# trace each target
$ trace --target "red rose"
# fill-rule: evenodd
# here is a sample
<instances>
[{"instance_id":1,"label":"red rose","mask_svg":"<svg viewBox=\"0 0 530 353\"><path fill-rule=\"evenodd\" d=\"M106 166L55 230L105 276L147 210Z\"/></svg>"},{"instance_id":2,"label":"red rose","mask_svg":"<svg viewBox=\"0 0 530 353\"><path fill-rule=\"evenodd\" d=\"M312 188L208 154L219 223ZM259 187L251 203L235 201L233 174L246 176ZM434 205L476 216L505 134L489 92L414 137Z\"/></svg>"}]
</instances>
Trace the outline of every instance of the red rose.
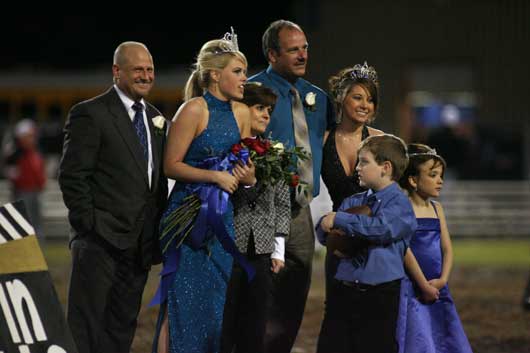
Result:
<instances>
[{"instance_id":1,"label":"red rose","mask_svg":"<svg viewBox=\"0 0 530 353\"><path fill-rule=\"evenodd\" d=\"M291 177L290 186L294 187L298 186L299 182L299 177L300 179L299 175L295 174L291 175Z\"/></svg>"},{"instance_id":2,"label":"red rose","mask_svg":"<svg viewBox=\"0 0 530 353\"><path fill-rule=\"evenodd\" d=\"M237 154L243 149L243 146L240 144L233 144L231 148L231 152L236 155Z\"/></svg>"},{"instance_id":3,"label":"red rose","mask_svg":"<svg viewBox=\"0 0 530 353\"><path fill-rule=\"evenodd\" d=\"M253 147L253 148L259 156L260 155L264 155L266 153L267 149L260 143L256 143Z\"/></svg>"},{"instance_id":4,"label":"red rose","mask_svg":"<svg viewBox=\"0 0 530 353\"><path fill-rule=\"evenodd\" d=\"M256 152L259 155L263 155L270 149L271 145L270 141L269 140L261 139L256 139L253 146L252 147Z\"/></svg>"},{"instance_id":5,"label":"red rose","mask_svg":"<svg viewBox=\"0 0 530 353\"><path fill-rule=\"evenodd\" d=\"M253 147L258 141L257 139L251 138L244 138L242 141L245 145L251 149L253 149Z\"/></svg>"},{"instance_id":6,"label":"red rose","mask_svg":"<svg viewBox=\"0 0 530 353\"><path fill-rule=\"evenodd\" d=\"M271 145L271 144L270 140L262 140L262 144L266 151L268 151L270 149Z\"/></svg>"},{"instance_id":7,"label":"red rose","mask_svg":"<svg viewBox=\"0 0 530 353\"><path fill-rule=\"evenodd\" d=\"M267 150L266 146L258 139L246 138L241 141L249 148L249 149L254 151L259 155L264 155Z\"/></svg>"}]
</instances>

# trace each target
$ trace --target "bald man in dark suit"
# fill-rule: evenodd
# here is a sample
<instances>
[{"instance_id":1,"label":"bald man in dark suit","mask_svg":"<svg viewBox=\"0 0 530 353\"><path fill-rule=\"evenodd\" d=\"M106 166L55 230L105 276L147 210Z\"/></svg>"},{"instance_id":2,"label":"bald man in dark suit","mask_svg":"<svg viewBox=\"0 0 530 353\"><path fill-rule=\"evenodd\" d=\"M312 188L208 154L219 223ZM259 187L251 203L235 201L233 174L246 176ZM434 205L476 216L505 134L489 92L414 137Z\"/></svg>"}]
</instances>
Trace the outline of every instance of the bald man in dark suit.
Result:
<instances>
[{"instance_id":1,"label":"bald man in dark suit","mask_svg":"<svg viewBox=\"0 0 530 353\"><path fill-rule=\"evenodd\" d=\"M154 70L153 59L146 46L137 42L123 42L115 51L112 69L114 85L101 95L76 105L70 111L64 130L65 136L59 176L59 181L65 203L69 211L72 263L67 313L68 322L80 353L129 353L135 331L143 291L151 265L161 261L158 244L158 223L167 198L167 182L162 167L166 123L158 110L144 99L149 93L154 83Z\"/></svg>"}]
</instances>

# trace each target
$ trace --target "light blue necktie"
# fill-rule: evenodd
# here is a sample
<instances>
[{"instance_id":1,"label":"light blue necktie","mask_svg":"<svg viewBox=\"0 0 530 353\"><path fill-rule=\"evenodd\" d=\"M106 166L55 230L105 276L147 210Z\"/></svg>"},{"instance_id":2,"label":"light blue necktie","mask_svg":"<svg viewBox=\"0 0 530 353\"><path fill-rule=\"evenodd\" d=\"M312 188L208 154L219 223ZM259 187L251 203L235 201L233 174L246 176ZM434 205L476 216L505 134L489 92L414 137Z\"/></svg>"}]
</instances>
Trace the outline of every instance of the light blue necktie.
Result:
<instances>
[{"instance_id":1,"label":"light blue necktie","mask_svg":"<svg viewBox=\"0 0 530 353\"><path fill-rule=\"evenodd\" d=\"M311 154L311 148L309 136L309 131L301 99L298 91L293 87L291 87L292 107L293 124L294 130L295 143L297 147L301 147L309 154ZM295 198L298 204L302 207L308 206L313 197L313 166L312 158L304 160L299 159L297 163L297 169L300 179L306 183L304 191L300 186L296 188Z\"/></svg>"}]
</instances>

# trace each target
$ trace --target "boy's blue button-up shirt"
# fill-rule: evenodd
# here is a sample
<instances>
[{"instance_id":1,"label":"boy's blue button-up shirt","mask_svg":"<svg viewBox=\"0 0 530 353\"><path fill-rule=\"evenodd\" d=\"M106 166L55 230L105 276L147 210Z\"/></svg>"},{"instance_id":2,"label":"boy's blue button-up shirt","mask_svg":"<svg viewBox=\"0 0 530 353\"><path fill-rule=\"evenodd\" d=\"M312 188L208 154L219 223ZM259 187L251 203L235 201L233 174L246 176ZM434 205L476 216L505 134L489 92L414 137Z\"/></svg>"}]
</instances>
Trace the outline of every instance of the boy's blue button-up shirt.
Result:
<instances>
[{"instance_id":1,"label":"boy's blue button-up shirt","mask_svg":"<svg viewBox=\"0 0 530 353\"><path fill-rule=\"evenodd\" d=\"M334 124L334 115L330 100L324 91L299 77L293 86L297 89L304 104L304 111L308 127L313 166L313 196L316 197L319 193L319 188L324 132ZM293 85L273 70L270 65L266 70L253 76L248 80L259 82L270 88L277 94L278 98L265 135L267 138L271 132L272 139L281 141L287 148L291 148L295 146L291 96L290 89ZM316 101L312 110L305 101L305 98L309 92L316 94Z\"/></svg>"},{"instance_id":2,"label":"boy's blue button-up shirt","mask_svg":"<svg viewBox=\"0 0 530 353\"><path fill-rule=\"evenodd\" d=\"M345 199L336 214L334 227L343 230L348 236L357 237L364 237L377 245L369 246L367 258L359 264L349 259L341 259L335 278L339 280L375 285L403 278L405 274L403 262L404 254L417 227L416 217L409 199L394 181L392 184L375 193L371 190L353 195ZM367 199L371 199L372 216L352 214L343 211L351 207L369 203ZM325 245L325 234L318 223L317 228L317 235L320 242Z\"/></svg>"}]
</instances>

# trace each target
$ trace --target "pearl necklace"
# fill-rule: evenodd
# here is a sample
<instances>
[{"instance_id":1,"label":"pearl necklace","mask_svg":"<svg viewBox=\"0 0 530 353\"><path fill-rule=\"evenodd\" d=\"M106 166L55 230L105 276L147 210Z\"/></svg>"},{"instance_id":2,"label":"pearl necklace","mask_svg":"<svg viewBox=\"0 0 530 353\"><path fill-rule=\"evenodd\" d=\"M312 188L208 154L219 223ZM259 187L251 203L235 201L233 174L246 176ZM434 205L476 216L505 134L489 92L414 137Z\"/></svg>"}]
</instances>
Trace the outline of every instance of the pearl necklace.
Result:
<instances>
[{"instance_id":1,"label":"pearl necklace","mask_svg":"<svg viewBox=\"0 0 530 353\"><path fill-rule=\"evenodd\" d=\"M336 131L336 136L340 137L342 140L349 141L355 141L357 138L362 139L362 130L361 133L358 133L352 136L342 134L340 131Z\"/></svg>"}]
</instances>

